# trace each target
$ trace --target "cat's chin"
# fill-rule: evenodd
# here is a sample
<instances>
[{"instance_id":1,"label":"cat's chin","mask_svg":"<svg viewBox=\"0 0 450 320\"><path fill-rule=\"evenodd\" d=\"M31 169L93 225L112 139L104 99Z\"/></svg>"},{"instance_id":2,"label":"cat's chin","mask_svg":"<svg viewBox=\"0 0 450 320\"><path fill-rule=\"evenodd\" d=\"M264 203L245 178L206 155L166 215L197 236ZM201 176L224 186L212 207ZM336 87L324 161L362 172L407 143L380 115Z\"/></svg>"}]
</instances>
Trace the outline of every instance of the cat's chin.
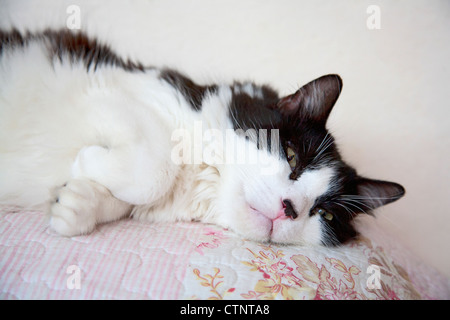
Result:
<instances>
[{"instance_id":1,"label":"cat's chin","mask_svg":"<svg viewBox=\"0 0 450 320\"><path fill-rule=\"evenodd\" d=\"M247 215L248 219L243 220L232 228L240 235L249 240L266 243L294 244L292 241L287 239L283 234L287 224L292 223L286 218L280 218L280 217L272 219L268 217L253 207L249 205L247 207Z\"/></svg>"},{"instance_id":2,"label":"cat's chin","mask_svg":"<svg viewBox=\"0 0 450 320\"><path fill-rule=\"evenodd\" d=\"M247 210L248 220L246 219L242 221L238 232L247 238L255 241L266 242L270 241L272 230L273 225L272 220L261 213L257 210L249 206Z\"/></svg>"},{"instance_id":3,"label":"cat's chin","mask_svg":"<svg viewBox=\"0 0 450 320\"><path fill-rule=\"evenodd\" d=\"M260 242L273 243L285 245L320 245L322 242L322 231L319 223L316 218L305 220L299 218L294 220L284 215L277 214L275 218L270 218L256 209L248 205L248 214L252 222L243 226L246 231L240 233L248 239Z\"/></svg>"},{"instance_id":4,"label":"cat's chin","mask_svg":"<svg viewBox=\"0 0 450 320\"><path fill-rule=\"evenodd\" d=\"M318 217L311 217L307 220L299 218L295 220L274 220L270 241L274 243L288 245L321 245L323 242L323 233L321 224Z\"/></svg>"}]
</instances>

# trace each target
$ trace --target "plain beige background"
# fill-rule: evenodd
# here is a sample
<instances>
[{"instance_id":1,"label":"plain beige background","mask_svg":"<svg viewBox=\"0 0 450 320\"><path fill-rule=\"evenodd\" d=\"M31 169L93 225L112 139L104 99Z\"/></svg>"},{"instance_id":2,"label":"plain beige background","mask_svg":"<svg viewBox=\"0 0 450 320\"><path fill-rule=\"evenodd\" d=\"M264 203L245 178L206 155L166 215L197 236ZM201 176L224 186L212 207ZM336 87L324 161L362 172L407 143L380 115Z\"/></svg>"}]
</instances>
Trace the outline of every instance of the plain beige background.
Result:
<instances>
[{"instance_id":1,"label":"plain beige background","mask_svg":"<svg viewBox=\"0 0 450 320\"><path fill-rule=\"evenodd\" d=\"M9 28L12 24L20 30L35 30L50 27L65 27L72 11L66 12L70 4L80 7L80 27L84 31L108 41L120 53L150 65L175 67L187 73L199 82L238 79L247 79L270 84L285 94L293 92L301 85L323 74L339 73L344 81L344 90L331 116L329 127L336 137L346 160L358 168L360 173L376 178L397 181L406 187L407 195L400 201L378 210L376 222L397 237L428 264L436 267L450 277L450 194L449 190L450 104L450 0L347 1L325 0L304 1L296 0L234 0L218 1L208 0L102 1L15 1L0 1L0 27ZM371 4L379 8L380 29L370 29L366 24L376 18L373 11L366 12Z\"/></svg>"}]
</instances>

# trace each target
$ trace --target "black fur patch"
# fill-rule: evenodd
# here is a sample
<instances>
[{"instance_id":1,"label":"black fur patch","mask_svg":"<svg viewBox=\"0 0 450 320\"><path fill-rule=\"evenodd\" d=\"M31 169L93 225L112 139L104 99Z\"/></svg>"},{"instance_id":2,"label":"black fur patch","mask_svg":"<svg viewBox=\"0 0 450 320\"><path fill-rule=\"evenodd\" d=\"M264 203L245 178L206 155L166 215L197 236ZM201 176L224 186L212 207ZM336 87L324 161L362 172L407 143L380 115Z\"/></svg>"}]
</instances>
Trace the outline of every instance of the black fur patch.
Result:
<instances>
[{"instance_id":1,"label":"black fur patch","mask_svg":"<svg viewBox=\"0 0 450 320\"><path fill-rule=\"evenodd\" d=\"M267 135L261 138L266 142L264 146L270 151L272 146L272 129L278 129L280 125L281 115L274 107L279 99L277 93L267 85L259 86L247 83L246 86L251 85L254 89L259 91L259 95L251 95L242 89L244 85L236 81L231 87L232 91L232 97L229 109L230 117L235 130L240 130L244 133L248 133L248 130L254 130L256 135L253 137L246 135L247 138L253 138L258 148L261 148L260 141L260 133L263 132ZM280 146L277 144L277 150L280 150Z\"/></svg>"},{"instance_id":2,"label":"black fur patch","mask_svg":"<svg viewBox=\"0 0 450 320\"><path fill-rule=\"evenodd\" d=\"M260 129L275 128L281 119L281 115L274 107L279 99L277 93L268 86L263 86L259 87L255 85L251 84L256 89L260 90L261 94L260 96L257 95L251 96L246 91L242 90L243 84L236 82L231 86L232 90L232 99L230 105L230 111L231 119L233 123L234 129L240 129L244 130L253 129Z\"/></svg>"},{"instance_id":3,"label":"black fur patch","mask_svg":"<svg viewBox=\"0 0 450 320\"><path fill-rule=\"evenodd\" d=\"M171 69L165 69L161 71L160 78L166 81L174 87L181 92L184 97L191 105L193 109L197 111L201 110L201 107L203 99L207 93L214 93L217 89L217 85L204 86L200 86L195 83L190 79L179 72Z\"/></svg>"},{"instance_id":4,"label":"black fur patch","mask_svg":"<svg viewBox=\"0 0 450 320\"><path fill-rule=\"evenodd\" d=\"M23 47L33 40L40 40L45 42L48 46L50 58L56 58L62 61L67 56L71 62L82 61L88 71L92 69L94 71L100 66L112 66L121 68L128 71L144 71L144 66L140 63L133 62L129 60L124 60L115 54L108 46L101 44L96 40L88 38L83 32L72 32L69 30L63 30L57 31L47 30L41 33L34 34L29 32L23 35L15 29L9 32L0 31L0 54L7 48Z\"/></svg>"},{"instance_id":5,"label":"black fur patch","mask_svg":"<svg viewBox=\"0 0 450 320\"><path fill-rule=\"evenodd\" d=\"M0 54L2 54L4 49L9 48L20 47L24 46L25 42L28 41L27 37L23 37L17 30L13 29L12 31L8 32L1 30L0 31Z\"/></svg>"}]
</instances>

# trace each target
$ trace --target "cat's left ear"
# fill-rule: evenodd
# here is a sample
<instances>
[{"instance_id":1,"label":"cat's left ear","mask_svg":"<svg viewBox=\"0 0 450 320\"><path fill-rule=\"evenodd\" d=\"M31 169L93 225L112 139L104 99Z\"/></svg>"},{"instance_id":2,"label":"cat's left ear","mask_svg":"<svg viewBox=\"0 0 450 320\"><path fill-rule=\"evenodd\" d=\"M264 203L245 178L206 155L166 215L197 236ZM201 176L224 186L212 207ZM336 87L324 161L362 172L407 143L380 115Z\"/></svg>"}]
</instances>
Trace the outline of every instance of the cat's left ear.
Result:
<instances>
[{"instance_id":1,"label":"cat's left ear","mask_svg":"<svg viewBox=\"0 0 450 320\"><path fill-rule=\"evenodd\" d=\"M392 182L377 180L370 179L366 178L359 178L356 183L357 183L357 188L358 196L353 200L355 207L363 210L360 211L366 211L370 214L370 211L387 204L395 201L401 198L405 193L404 187L399 184Z\"/></svg>"},{"instance_id":2,"label":"cat's left ear","mask_svg":"<svg viewBox=\"0 0 450 320\"><path fill-rule=\"evenodd\" d=\"M319 122L325 123L331 111L339 96L343 85L342 80L338 75L332 74L323 76L306 84L293 94L280 99L277 104L278 109L284 114L289 116L296 115L300 115Z\"/></svg>"}]
</instances>

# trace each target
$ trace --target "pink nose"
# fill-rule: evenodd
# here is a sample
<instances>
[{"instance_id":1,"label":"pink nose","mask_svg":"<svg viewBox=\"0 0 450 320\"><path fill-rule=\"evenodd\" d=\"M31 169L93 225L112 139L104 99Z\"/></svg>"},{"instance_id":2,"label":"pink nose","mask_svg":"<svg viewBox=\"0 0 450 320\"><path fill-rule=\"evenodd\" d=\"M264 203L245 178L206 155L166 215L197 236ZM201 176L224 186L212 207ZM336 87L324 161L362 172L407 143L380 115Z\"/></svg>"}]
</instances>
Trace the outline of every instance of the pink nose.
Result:
<instances>
[{"instance_id":1,"label":"pink nose","mask_svg":"<svg viewBox=\"0 0 450 320\"><path fill-rule=\"evenodd\" d=\"M285 214L285 215L291 217L289 218L295 219L299 216L298 215L291 201L292 200L286 199L282 201Z\"/></svg>"},{"instance_id":2,"label":"pink nose","mask_svg":"<svg viewBox=\"0 0 450 320\"><path fill-rule=\"evenodd\" d=\"M296 219L298 215L294 209L294 208L291 201L287 199L286 200L282 200L282 208L278 211L276 216L273 220L281 219L285 220L283 219L291 218L292 220Z\"/></svg>"},{"instance_id":3,"label":"pink nose","mask_svg":"<svg viewBox=\"0 0 450 320\"><path fill-rule=\"evenodd\" d=\"M276 216L273 220L277 220L279 219L283 220L288 219L288 215L287 217L285 213L285 208L283 208L285 207L281 208L278 212Z\"/></svg>"}]
</instances>

